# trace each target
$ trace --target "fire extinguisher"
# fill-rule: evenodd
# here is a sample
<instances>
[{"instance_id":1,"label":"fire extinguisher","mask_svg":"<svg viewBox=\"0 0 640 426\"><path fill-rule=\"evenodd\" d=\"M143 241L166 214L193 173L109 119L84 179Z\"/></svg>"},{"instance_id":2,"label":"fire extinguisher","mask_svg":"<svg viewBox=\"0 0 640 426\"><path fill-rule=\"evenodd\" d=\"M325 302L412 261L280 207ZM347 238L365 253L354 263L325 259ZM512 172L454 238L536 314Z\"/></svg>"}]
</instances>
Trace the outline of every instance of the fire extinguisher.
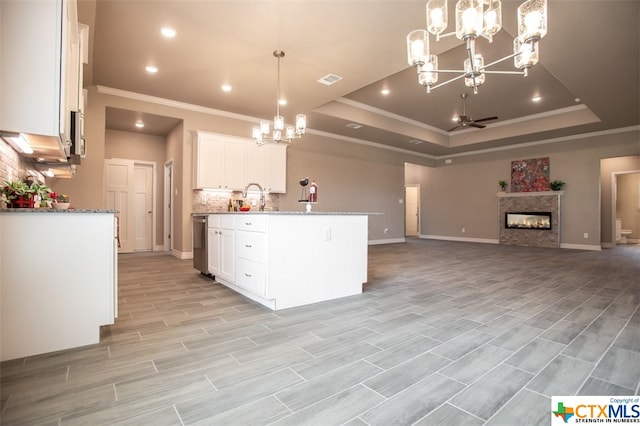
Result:
<instances>
[{"instance_id":1,"label":"fire extinguisher","mask_svg":"<svg viewBox=\"0 0 640 426\"><path fill-rule=\"evenodd\" d=\"M315 181L311 181L311 183L309 187L309 202L317 202L318 193L318 189L317 185Z\"/></svg>"}]
</instances>

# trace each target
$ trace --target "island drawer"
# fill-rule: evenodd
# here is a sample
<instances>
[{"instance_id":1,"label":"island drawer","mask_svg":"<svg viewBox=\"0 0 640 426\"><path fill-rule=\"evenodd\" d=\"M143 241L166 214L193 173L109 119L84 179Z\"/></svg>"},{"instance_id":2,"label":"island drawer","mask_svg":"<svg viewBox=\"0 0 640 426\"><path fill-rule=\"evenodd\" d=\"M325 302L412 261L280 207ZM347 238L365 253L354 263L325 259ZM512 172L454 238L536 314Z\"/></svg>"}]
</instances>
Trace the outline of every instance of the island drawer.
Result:
<instances>
[{"instance_id":1,"label":"island drawer","mask_svg":"<svg viewBox=\"0 0 640 426\"><path fill-rule=\"evenodd\" d=\"M237 217L236 224L236 229L238 230L260 232L266 232L267 228L267 217L263 215L242 215L239 217Z\"/></svg>"},{"instance_id":2,"label":"island drawer","mask_svg":"<svg viewBox=\"0 0 640 426\"><path fill-rule=\"evenodd\" d=\"M240 287L260 296L264 296L266 292L266 267L264 264L244 259L237 259L236 270L236 280L235 284Z\"/></svg>"},{"instance_id":3,"label":"island drawer","mask_svg":"<svg viewBox=\"0 0 640 426\"><path fill-rule=\"evenodd\" d=\"M258 262L266 263L266 233L261 233L242 231L236 231L236 254L238 258L242 258Z\"/></svg>"}]
</instances>

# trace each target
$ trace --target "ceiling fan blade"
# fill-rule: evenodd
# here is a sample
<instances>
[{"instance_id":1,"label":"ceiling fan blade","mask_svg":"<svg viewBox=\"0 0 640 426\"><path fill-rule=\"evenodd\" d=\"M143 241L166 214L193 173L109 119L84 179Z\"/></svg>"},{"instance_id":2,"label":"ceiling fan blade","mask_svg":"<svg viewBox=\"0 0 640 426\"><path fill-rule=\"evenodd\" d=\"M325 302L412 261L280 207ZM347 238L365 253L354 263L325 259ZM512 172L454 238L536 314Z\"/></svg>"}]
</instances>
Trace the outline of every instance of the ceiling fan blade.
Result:
<instances>
[{"instance_id":1,"label":"ceiling fan blade","mask_svg":"<svg viewBox=\"0 0 640 426\"><path fill-rule=\"evenodd\" d=\"M476 122L480 122L484 121L495 120L499 118L496 116L492 116L494 117L488 117L476 120L473 121Z\"/></svg>"},{"instance_id":2,"label":"ceiling fan blade","mask_svg":"<svg viewBox=\"0 0 640 426\"><path fill-rule=\"evenodd\" d=\"M448 132L454 131L455 130L463 126L461 125L456 125L456 126L448 130Z\"/></svg>"},{"instance_id":3,"label":"ceiling fan blade","mask_svg":"<svg viewBox=\"0 0 640 426\"><path fill-rule=\"evenodd\" d=\"M485 125L476 124L475 122L473 123L468 124L468 126L473 127L479 128L482 129L486 127Z\"/></svg>"}]
</instances>

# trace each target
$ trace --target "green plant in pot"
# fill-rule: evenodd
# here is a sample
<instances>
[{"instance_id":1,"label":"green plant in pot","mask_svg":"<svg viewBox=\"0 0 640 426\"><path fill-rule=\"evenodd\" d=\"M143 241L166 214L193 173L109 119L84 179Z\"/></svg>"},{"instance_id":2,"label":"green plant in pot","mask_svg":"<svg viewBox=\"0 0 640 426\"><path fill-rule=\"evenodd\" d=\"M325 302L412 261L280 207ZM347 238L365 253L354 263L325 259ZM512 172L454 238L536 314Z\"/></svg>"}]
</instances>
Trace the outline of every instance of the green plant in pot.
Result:
<instances>
[{"instance_id":1,"label":"green plant in pot","mask_svg":"<svg viewBox=\"0 0 640 426\"><path fill-rule=\"evenodd\" d=\"M34 201L35 188L21 180L16 181L5 181L3 185L2 191L10 207L15 208L33 207Z\"/></svg>"},{"instance_id":2,"label":"green plant in pot","mask_svg":"<svg viewBox=\"0 0 640 426\"><path fill-rule=\"evenodd\" d=\"M564 181L560 180L553 180L555 181L551 181L549 184L550 189L554 191L559 191L563 189L563 188L566 184Z\"/></svg>"},{"instance_id":3,"label":"green plant in pot","mask_svg":"<svg viewBox=\"0 0 640 426\"><path fill-rule=\"evenodd\" d=\"M506 191L508 184L505 180L500 180L498 183L500 187L503 192Z\"/></svg>"}]
</instances>

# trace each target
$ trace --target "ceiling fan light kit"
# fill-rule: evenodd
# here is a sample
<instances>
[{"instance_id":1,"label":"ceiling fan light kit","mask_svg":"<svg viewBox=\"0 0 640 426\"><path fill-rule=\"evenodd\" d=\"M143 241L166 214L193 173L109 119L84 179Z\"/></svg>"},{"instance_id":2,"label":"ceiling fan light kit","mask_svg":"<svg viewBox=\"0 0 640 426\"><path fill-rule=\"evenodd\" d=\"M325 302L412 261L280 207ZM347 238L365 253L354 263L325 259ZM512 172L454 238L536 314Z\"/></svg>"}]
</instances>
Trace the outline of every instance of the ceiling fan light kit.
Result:
<instances>
[{"instance_id":1,"label":"ceiling fan light kit","mask_svg":"<svg viewBox=\"0 0 640 426\"><path fill-rule=\"evenodd\" d=\"M280 61L285 55L284 51L277 50L273 52L273 56L277 58L278 63L277 72L277 87L276 114L273 121L273 130L271 133L271 125L269 121L265 120L260 121L259 125L253 127L252 132L252 136L255 142L259 145L270 143L278 143L282 142L289 143L294 139L301 138L306 130L306 114L297 114L296 119L295 126L285 126L284 117L280 115L280 107L281 103L280 90Z\"/></svg>"},{"instance_id":2,"label":"ceiling fan light kit","mask_svg":"<svg viewBox=\"0 0 640 426\"><path fill-rule=\"evenodd\" d=\"M407 52L409 65L416 67L419 84L426 87L427 93L439 87L464 78L465 86L473 88L474 93L478 93L478 87L484 83L486 74L513 74L526 76L529 68L535 65L539 58L539 49L538 42L547 34L547 0L527 0L519 6L517 12L518 34L513 43L513 53L486 65L483 56L476 52L475 42L478 37L483 37L491 43L494 37L502 28L501 0L458 0L455 7L455 17L456 25L455 32L443 34L448 24L448 0L429 0L426 5L426 29L416 29L407 35ZM467 57L464 61L462 70L453 70L439 69L437 55L430 54L429 33L435 36L436 43L441 38L453 35L465 42ZM520 71L490 71L488 68L512 58L514 59L514 66ZM458 75L438 84L438 77L440 73L458 74Z\"/></svg>"}]
</instances>

